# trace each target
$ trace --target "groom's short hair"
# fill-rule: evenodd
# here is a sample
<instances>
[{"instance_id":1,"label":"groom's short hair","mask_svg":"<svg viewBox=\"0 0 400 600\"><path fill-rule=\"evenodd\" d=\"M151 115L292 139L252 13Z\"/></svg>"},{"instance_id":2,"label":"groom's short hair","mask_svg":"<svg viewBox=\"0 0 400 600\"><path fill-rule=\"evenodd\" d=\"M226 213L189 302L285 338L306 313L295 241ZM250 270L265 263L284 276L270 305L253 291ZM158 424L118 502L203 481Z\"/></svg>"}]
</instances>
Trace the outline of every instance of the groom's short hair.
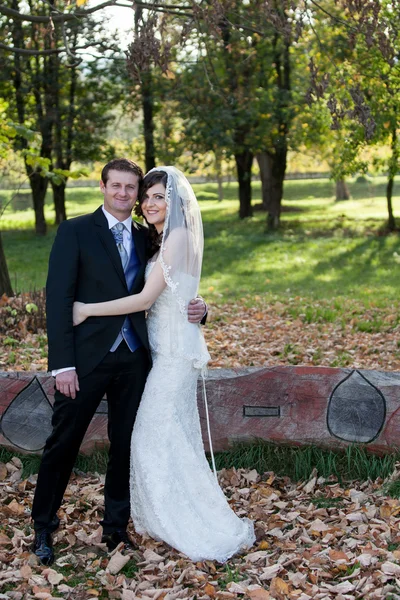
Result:
<instances>
[{"instance_id":1,"label":"groom's short hair","mask_svg":"<svg viewBox=\"0 0 400 600\"><path fill-rule=\"evenodd\" d=\"M103 168L101 174L101 179L104 184L106 184L108 180L108 175L110 170L114 170L118 171L129 172L137 176L139 181L139 186L143 179L144 175L142 169L134 162L129 159L123 158L116 158L107 163Z\"/></svg>"}]
</instances>

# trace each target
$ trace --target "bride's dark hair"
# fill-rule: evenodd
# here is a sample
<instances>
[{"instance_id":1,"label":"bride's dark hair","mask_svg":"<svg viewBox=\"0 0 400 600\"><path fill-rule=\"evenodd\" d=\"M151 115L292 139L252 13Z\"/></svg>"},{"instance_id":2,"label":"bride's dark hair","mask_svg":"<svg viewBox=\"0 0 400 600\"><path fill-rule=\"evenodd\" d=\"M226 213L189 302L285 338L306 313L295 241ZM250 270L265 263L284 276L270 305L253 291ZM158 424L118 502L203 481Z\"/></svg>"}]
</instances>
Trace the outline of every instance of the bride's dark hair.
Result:
<instances>
[{"instance_id":1,"label":"bride's dark hair","mask_svg":"<svg viewBox=\"0 0 400 600\"><path fill-rule=\"evenodd\" d=\"M136 215L145 218L142 209L142 204L147 190L159 183L163 184L165 187L167 186L168 176L166 172L162 171L153 171L145 176L141 184L139 192L138 202L135 206L134 211ZM148 252L150 257L154 255L159 250L161 243L162 233L158 234L155 226L151 224L148 224L150 235L149 237L150 241L150 246Z\"/></svg>"}]
</instances>

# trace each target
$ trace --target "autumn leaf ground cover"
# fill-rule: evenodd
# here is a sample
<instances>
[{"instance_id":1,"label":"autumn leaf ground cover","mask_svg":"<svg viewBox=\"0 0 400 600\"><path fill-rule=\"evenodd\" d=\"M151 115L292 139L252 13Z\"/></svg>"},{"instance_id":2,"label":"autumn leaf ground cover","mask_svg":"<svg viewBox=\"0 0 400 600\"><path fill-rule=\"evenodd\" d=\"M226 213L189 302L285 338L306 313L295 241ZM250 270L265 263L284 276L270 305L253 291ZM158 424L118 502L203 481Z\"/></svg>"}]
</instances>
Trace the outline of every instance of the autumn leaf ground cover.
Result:
<instances>
[{"instance_id":1,"label":"autumn leaf ground cover","mask_svg":"<svg viewBox=\"0 0 400 600\"><path fill-rule=\"evenodd\" d=\"M50 567L42 567L29 551L33 538L30 513L36 476L24 478L20 459L15 457L6 463L0 463L0 598L49 600L60 597L78 600L97 598L131 600L174 600L180 598L204 600L269 600L352 599L391 600L400 599L400 502L396 494L389 496L390 489L400 491L399 472L396 467L389 480L340 483L335 477L323 478L315 469L307 481L295 482L287 477L278 477L272 472L229 468L219 470L219 480L231 506L241 516L247 516L255 521L257 540L253 548L247 549L224 564L206 560L194 563L165 544L130 532L137 545L137 551L125 556L118 547L110 556L101 542L101 528L97 525L102 516L104 474L75 472L70 481L60 513L61 527L55 536L56 562Z\"/></svg>"}]
</instances>

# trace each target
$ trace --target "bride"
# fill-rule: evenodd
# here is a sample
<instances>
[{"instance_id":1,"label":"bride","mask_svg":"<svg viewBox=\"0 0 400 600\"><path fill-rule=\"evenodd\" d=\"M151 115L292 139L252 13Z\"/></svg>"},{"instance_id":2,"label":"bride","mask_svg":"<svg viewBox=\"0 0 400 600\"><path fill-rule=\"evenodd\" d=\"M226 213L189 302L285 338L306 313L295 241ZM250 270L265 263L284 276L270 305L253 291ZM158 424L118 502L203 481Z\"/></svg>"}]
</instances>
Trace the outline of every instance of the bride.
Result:
<instances>
[{"instance_id":1,"label":"bride","mask_svg":"<svg viewBox=\"0 0 400 600\"><path fill-rule=\"evenodd\" d=\"M142 185L137 213L143 215L154 234L154 254L147 264L145 285L141 293L113 301L94 304L74 303L74 326L89 317L126 314L148 310L147 325L153 363L139 407L131 441L131 514L136 532L166 542L195 561L208 559L223 562L242 549L251 546L255 540L253 523L248 519L239 519L230 507L209 466L203 448L196 396L197 382L200 373L204 374L209 356L200 326L187 321L186 307L191 298L196 297L200 279L203 249L203 232L200 210L192 188L183 174L174 167L158 167L147 174Z\"/></svg>"}]
</instances>

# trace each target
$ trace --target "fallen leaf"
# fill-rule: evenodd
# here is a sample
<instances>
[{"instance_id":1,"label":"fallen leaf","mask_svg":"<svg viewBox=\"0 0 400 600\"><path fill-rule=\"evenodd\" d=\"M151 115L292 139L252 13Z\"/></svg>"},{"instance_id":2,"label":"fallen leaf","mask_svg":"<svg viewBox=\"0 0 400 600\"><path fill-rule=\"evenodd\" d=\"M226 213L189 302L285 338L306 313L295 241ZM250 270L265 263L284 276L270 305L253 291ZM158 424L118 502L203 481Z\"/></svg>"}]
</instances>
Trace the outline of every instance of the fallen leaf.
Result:
<instances>
[{"instance_id":1,"label":"fallen leaf","mask_svg":"<svg viewBox=\"0 0 400 600\"><path fill-rule=\"evenodd\" d=\"M381 565L381 568L382 572L388 575L394 575L399 578L400 574L400 565L398 565L389 561L387 561Z\"/></svg>"},{"instance_id":2,"label":"fallen leaf","mask_svg":"<svg viewBox=\"0 0 400 600\"><path fill-rule=\"evenodd\" d=\"M330 527L318 518L312 522L309 526L309 530L313 533L315 532L318 533L327 531Z\"/></svg>"},{"instance_id":3,"label":"fallen leaf","mask_svg":"<svg viewBox=\"0 0 400 600\"><path fill-rule=\"evenodd\" d=\"M110 559L110 560L107 567L107 571L114 575L118 573L129 561L131 556L127 555L122 555L118 550Z\"/></svg>"},{"instance_id":4,"label":"fallen leaf","mask_svg":"<svg viewBox=\"0 0 400 600\"><path fill-rule=\"evenodd\" d=\"M155 563L163 562L164 558L155 552L151 550L145 550L144 554L143 555L144 559L146 562Z\"/></svg>"},{"instance_id":5,"label":"fallen leaf","mask_svg":"<svg viewBox=\"0 0 400 600\"><path fill-rule=\"evenodd\" d=\"M280 564L276 564L268 567L264 567L262 570L262 574L258 578L262 581L266 580L270 580L273 578L282 570L282 566Z\"/></svg>"},{"instance_id":6,"label":"fallen leaf","mask_svg":"<svg viewBox=\"0 0 400 600\"><path fill-rule=\"evenodd\" d=\"M11 513L17 516L23 515L25 511L25 510L24 506L20 504L14 499L13 499L10 504L9 504L5 507L3 507L7 510L5 511Z\"/></svg>"},{"instance_id":7,"label":"fallen leaf","mask_svg":"<svg viewBox=\"0 0 400 600\"><path fill-rule=\"evenodd\" d=\"M271 597L269 592L266 590L262 588L258 588L250 591L248 589L247 594L251 600L270 600Z\"/></svg>"},{"instance_id":8,"label":"fallen leaf","mask_svg":"<svg viewBox=\"0 0 400 600\"><path fill-rule=\"evenodd\" d=\"M6 535L2 533L0 533L0 545L8 545L12 543L9 537Z\"/></svg>"},{"instance_id":9,"label":"fallen leaf","mask_svg":"<svg viewBox=\"0 0 400 600\"><path fill-rule=\"evenodd\" d=\"M122 590L121 596L121 600L136 600L137 598L136 594L131 590L124 588Z\"/></svg>"},{"instance_id":10,"label":"fallen leaf","mask_svg":"<svg viewBox=\"0 0 400 600\"><path fill-rule=\"evenodd\" d=\"M22 565L20 569L20 574L23 579L29 579L32 575L32 568L28 565Z\"/></svg>"},{"instance_id":11,"label":"fallen leaf","mask_svg":"<svg viewBox=\"0 0 400 600\"><path fill-rule=\"evenodd\" d=\"M214 586L207 582L204 588L204 593L213 598L216 594L216 590Z\"/></svg>"},{"instance_id":12,"label":"fallen leaf","mask_svg":"<svg viewBox=\"0 0 400 600\"><path fill-rule=\"evenodd\" d=\"M262 540L259 545L258 547L260 551L268 550L270 546L268 541L264 540Z\"/></svg>"},{"instance_id":13,"label":"fallen leaf","mask_svg":"<svg viewBox=\"0 0 400 600\"><path fill-rule=\"evenodd\" d=\"M53 585L58 585L64 578L64 576L56 571L52 569L48 569L48 573L46 576L49 582Z\"/></svg>"},{"instance_id":14,"label":"fallen leaf","mask_svg":"<svg viewBox=\"0 0 400 600\"><path fill-rule=\"evenodd\" d=\"M240 584L235 582L229 582L226 587L229 592L236 594L245 594L247 589Z\"/></svg>"},{"instance_id":15,"label":"fallen leaf","mask_svg":"<svg viewBox=\"0 0 400 600\"><path fill-rule=\"evenodd\" d=\"M348 562L348 557L346 553L342 551L338 550L333 550L332 548L329 552L329 556L332 561L337 562L342 562L342 561L346 563Z\"/></svg>"},{"instance_id":16,"label":"fallen leaf","mask_svg":"<svg viewBox=\"0 0 400 600\"><path fill-rule=\"evenodd\" d=\"M5 464L4 463L0 463L0 481L4 481L6 478L8 474L8 472Z\"/></svg>"},{"instance_id":17,"label":"fallen leaf","mask_svg":"<svg viewBox=\"0 0 400 600\"><path fill-rule=\"evenodd\" d=\"M270 595L277 599L282 600L289 594L289 587L287 583L283 579L276 577L271 580L270 589L269 587Z\"/></svg>"}]
</instances>

